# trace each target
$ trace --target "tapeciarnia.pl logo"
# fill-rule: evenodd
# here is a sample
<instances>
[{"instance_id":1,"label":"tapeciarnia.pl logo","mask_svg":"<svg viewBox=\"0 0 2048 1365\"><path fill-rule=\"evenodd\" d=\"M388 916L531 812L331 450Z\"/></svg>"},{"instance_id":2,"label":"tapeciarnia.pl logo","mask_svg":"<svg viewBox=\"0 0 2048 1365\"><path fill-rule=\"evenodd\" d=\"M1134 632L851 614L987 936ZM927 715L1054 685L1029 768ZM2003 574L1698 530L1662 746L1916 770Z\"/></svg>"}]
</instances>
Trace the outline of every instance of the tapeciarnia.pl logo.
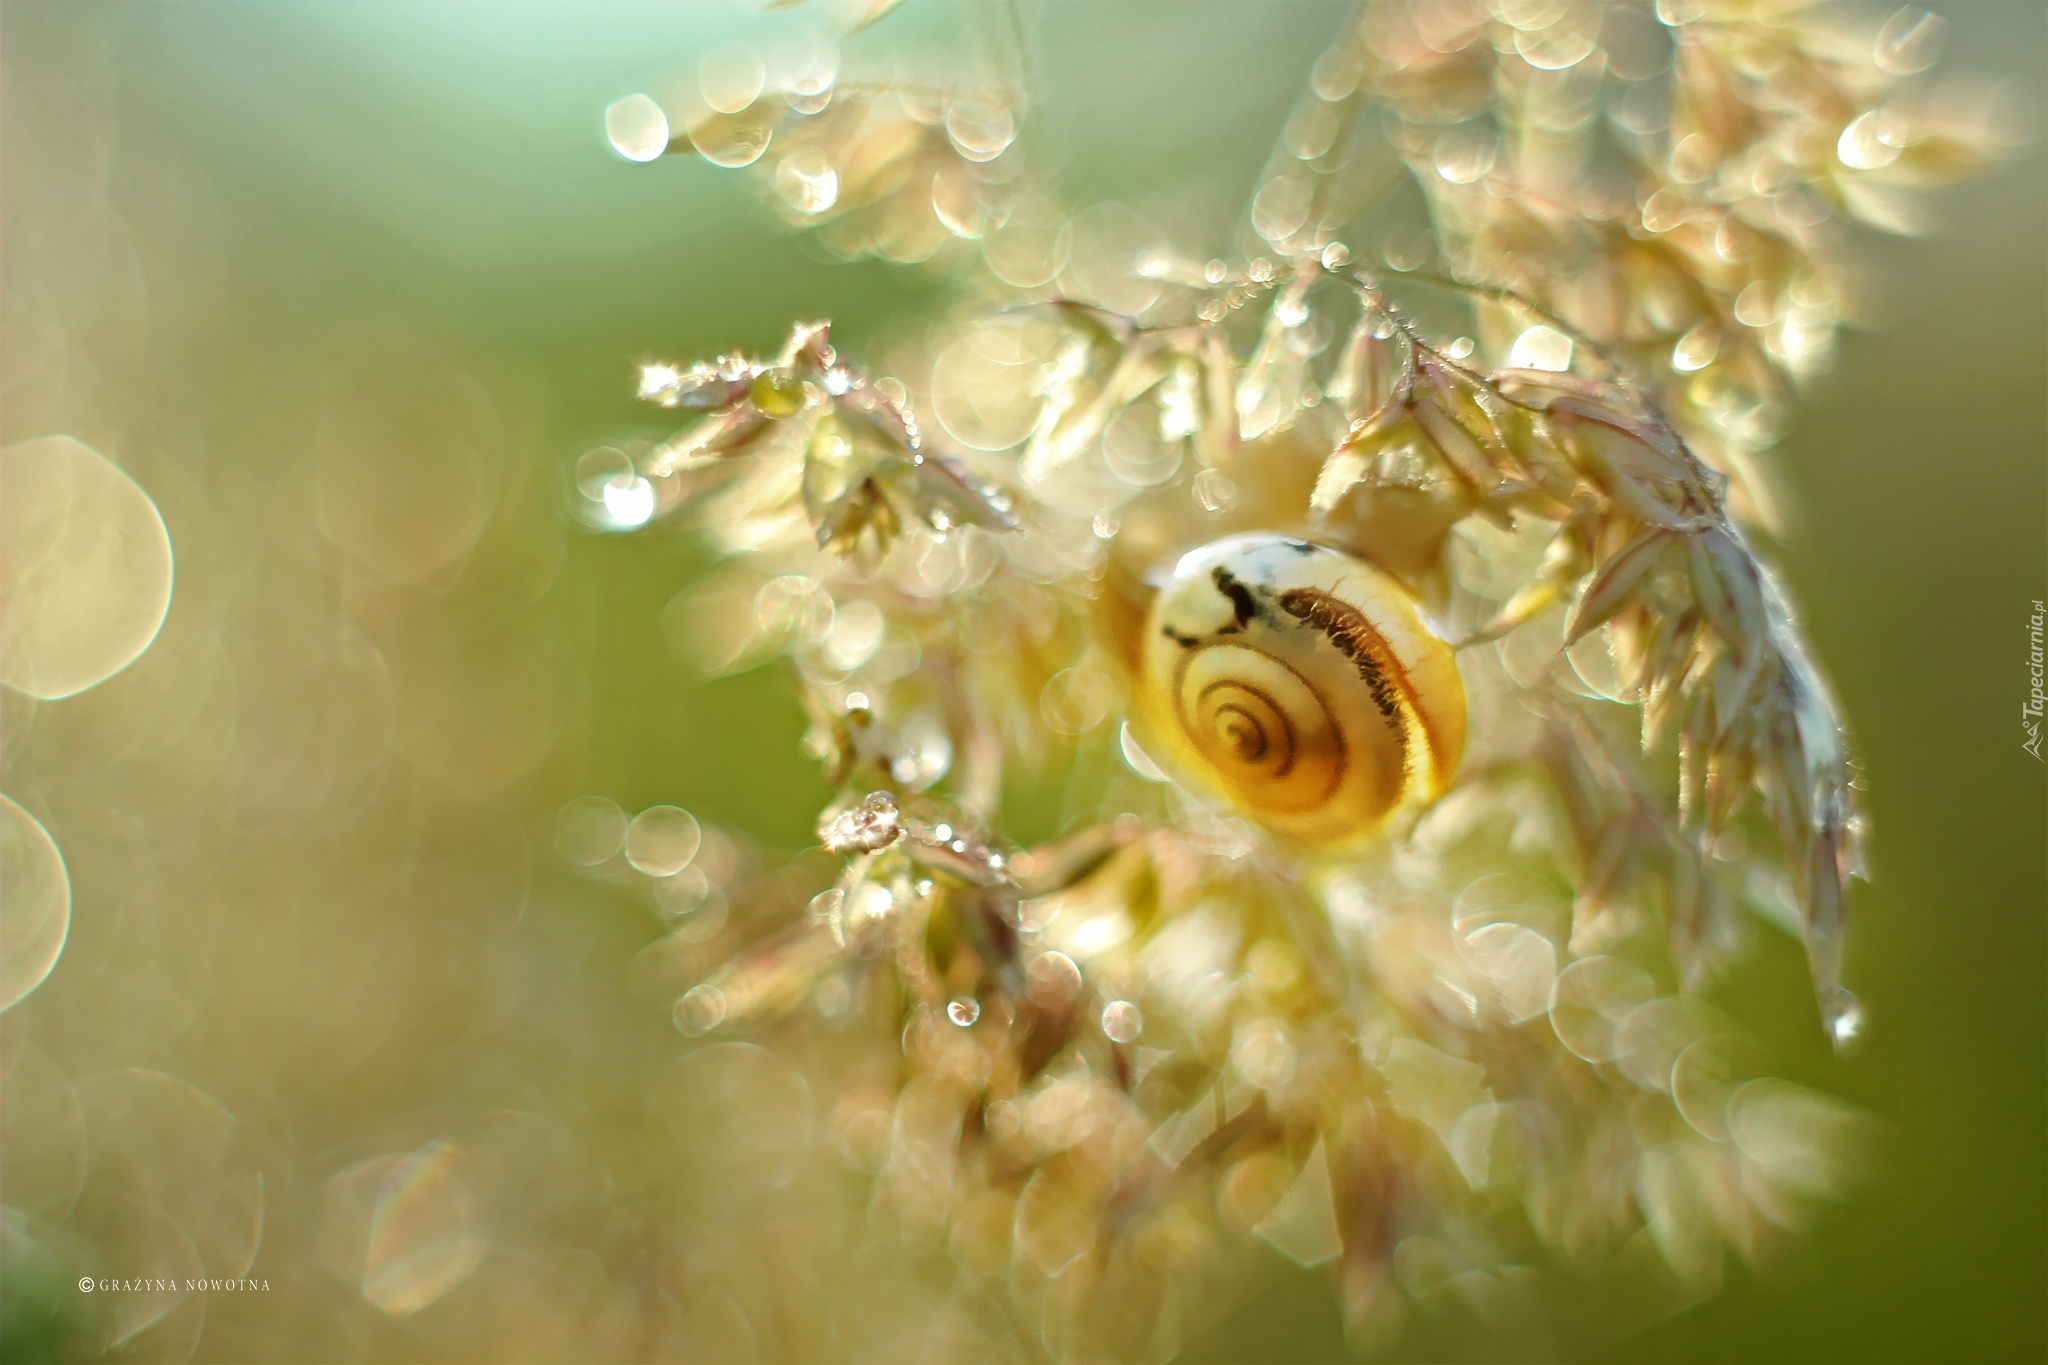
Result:
<instances>
[{"instance_id":1,"label":"tapeciarnia.pl logo","mask_svg":"<svg viewBox=\"0 0 2048 1365\"><path fill-rule=\"evenodd\" d=\"M2028 666L2030 675L2030 691L2028 700L2023 704L2022 721L2026 737L2022 747L2038 761L2044 761L2041 749L2041 725L2045 700L2043 687L2044 671L2043 634L2044 617L2048 612L2042 600L2033 600L2029 630L2030 646Z\"/></svg>"}]
</instances>

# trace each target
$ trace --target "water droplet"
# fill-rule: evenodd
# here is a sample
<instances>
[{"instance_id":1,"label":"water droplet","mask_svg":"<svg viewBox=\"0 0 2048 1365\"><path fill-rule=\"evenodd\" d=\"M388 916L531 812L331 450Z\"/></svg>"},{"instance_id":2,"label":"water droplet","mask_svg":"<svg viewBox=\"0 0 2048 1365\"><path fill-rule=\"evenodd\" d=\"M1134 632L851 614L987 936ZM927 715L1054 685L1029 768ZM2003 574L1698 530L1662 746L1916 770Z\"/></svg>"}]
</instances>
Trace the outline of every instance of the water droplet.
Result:
<instances>
[{"instance_id":1,"label":"water droplet","mask_svg":"<svg viewBox=\"0 0 2048 1365\"><path fill-rule=\"evenodd\" d=\"M1879 169L1896 161L1900 154L1900 145L1907 140L1905 133L1894 125L1894 120L1886 111L1873 109L1859 116L1844 128L1837 142L1837 156L1845 167L1862 170Z\"/></svg>"},{"instance_id":2,"label":"water droplet","mask_svg":"<svg viewBox=\"0 0 2048 1365\"><path fill-rule=\"evenodd\" d=\"M775 183L777 191L792 210L803 215L817 215L829 211L837 201L839 189L838 175L821 151L814 148L802 148L781 159L776 168Z\"/></svg>"},{"instance_id":3,"label":"water droplet","mask_svg":"<svg viewBox=\"0 0 2048 1365\"><path fill-rule=\"evenodd\" d=\"M627 479L615 480L604 485L602 499L605 514L614 528L622 530L637 528L651 519L657 503L653 485L646 479L636 475Z\"/></svg>"},{"instance_id":4,"label":"water droplet","mask_svg":"<svg viewBox=\"0 0 2048 1365\"><path fill-rule=\"evenodd\" d=\"M1529 328L1519 335L1511 348L1508 362L1511 367L1535 369L1554 372L1564 372L1570 369L1575 345L1571 338L1548 326L1538 325Z\"/></svg>"},{"instance_id":5,"label":"water droplet","mask_svg":"<svg viewBox=\"0 0 2048 1365\"><path fill-rule=\"evenodd\" d=\"M973 1025L980 1018L981 1008L980 1003L972 997L959 997L950 1002L947 1007L947 1016L952 1023L963 1028Z\"/></svg>"},{"instance_id":6,"label":"water droplet","mask_svg":"<svg viewBox=\"0 0 2048 1365\"><path fill-rule=\"evenodd\" d=\"M1837 986L1830 993L1823 1007L1824 1025L1837 1054L1847 1055L1853 1053L1862 1043L1867 1027L1867 1014L1861 1001L1852 992Z\"/></svg>"},{"instance_id":7,"label":"water droplet","mask_svg":"<svg viewBox=\"0 0 2048 1365\"><path fill-rule=\"evenodd\" d=\"M951 766L953 755L952 741L937 713L926 710L915 714L898 730L901 751L891 764L892 775L899 784L915 791L924 790L943 777Z\"/></svg>"},{"instance_id":8,"label":"water droplet","mask_svg":"<svg viewBox=\"0 0 2048 1365\"><path fill-rule=\"evenodd\" d=\"M1674 368L1682 372L1699 371L1712 363L1718 353L1720 344L1719 334L1712 324L1703 322L1688 330L1673 347L1672 360Z\"/></svg>"},{"instance_id":9,"label":"water droplet","mask_svg":"<svg viewBox=\"0 0 2048 1365\"><path fill-rule=\"evenodd\" d=\"M604 112L608 142L621 157L636 162L648 162L659 158L667 149L671 136L668 120L660 105L644 94L635 94L612 103Z\"/></svg>"},{"instance_id":10,"label":"water droplet","mask_svg":"<svg viewBox=\"0 0 2048 1365\"><path fill-rule=\"evenodd\" d=\"M639 871L654 877L671 877L686 867L696 855L701 842L701 828L691 813L678 807L663 805L642 810L630 823L624 841L624 850L628 862Z\"/></svg>"},{"instance_id":11,"label":"water droplet","mask_svg":"<svg viewBox=\"0 0 2048 1365\"><path fill-rule=\"evenodd\" d=\"M637 396L644 401L660 402L666 406L674 405L673 400L683 386L686 376L676 365L665 363L653 363L642 366L637 387ZM591 496L598 496L594 491Z\"/></svg>"},{"instance_id":12,"label":"water droplet","mask_svg":"<svg viewBox=\"0 0 2048 1365\"><path fill-rule=\"evenodd\" d=\"M1142 1016L1137 1006L1128 1001L1118 1000L1105 1005L1101 1018L1101 1026L1105 1035L1115 1042L1125 1044L1133 1043L1142 1033Z\"/></svg>"}]
</instances>

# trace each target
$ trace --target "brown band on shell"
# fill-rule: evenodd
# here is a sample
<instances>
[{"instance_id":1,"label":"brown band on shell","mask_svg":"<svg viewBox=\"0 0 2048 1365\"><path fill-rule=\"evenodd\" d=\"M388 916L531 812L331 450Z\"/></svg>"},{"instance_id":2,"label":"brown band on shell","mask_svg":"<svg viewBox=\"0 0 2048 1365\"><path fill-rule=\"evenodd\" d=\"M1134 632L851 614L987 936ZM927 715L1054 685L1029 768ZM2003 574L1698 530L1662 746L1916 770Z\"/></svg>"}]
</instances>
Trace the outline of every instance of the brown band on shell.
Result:
<instances>
[{"instance_id":1,"label":"brown band on shell","mask_svg":"<svg viewBox=\"0 0 2048 1365\"><path fill-rule=\"evenodd\" d=\"M1362 610L1331 594L1314 588L1292 588L1279 593L1279 605L1290 615L1321 631L1354 665L1400 745L1404 772L1413 777L1407 729L1410 723L1421 731L1436 773L1447 772L1450 762L1443 738L1431 724L1399 659Z\"/></svg>"}]
</instances>

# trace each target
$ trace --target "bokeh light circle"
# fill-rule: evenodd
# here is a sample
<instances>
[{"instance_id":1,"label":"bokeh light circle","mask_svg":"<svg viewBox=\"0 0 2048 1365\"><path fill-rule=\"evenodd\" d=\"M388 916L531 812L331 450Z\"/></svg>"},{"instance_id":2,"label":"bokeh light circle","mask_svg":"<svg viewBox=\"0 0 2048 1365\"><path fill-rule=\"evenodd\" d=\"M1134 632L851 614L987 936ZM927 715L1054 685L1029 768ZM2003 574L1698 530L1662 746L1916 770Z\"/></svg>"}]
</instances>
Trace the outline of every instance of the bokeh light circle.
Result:
<instances>
[{"instance_id":1,"label":"bokeh light circle","mask_svg":"<svg viewBox=\"0 0 2048 1365\"><path fill-rule=\"evenodd\" d=\"M67 871L59 848L40 822L12 800L0 794L0 1011L12 1007L44 981L60 956L68 935L71 897Z\"/></svg>"},{"instance_id":2,"label":"bokeh light circle","mask_svg":"<svg viewBox=\"0 0 2048 1365\"><path fill-rule=\"evenodd\" d=\"M172 592L173 560L169 535L153 501L125 472L87 445L69 436L50 436L0 449L0 682L48 701L79 693L122 670L152 644L167 613Z\"/></svg>"}]
</instances>

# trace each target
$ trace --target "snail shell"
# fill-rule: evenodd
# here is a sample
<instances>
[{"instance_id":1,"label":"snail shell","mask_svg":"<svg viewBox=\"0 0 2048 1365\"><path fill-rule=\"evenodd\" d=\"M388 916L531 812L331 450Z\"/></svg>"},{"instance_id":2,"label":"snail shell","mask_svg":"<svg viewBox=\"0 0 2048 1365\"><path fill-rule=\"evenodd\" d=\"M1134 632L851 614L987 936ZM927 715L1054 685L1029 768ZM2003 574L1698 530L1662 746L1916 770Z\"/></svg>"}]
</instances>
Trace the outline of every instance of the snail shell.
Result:
<instances>
[{"instance_id":1,"label":"snail shell","mask_svg":"<svg viewBox=\"0 0 2048 1365\"><path fill-rule=\"evenodd\" d=\"M1465 695L1451 649L1429 629L1411 596L1389 575L1349 553L1278 535L1250 533L1212 543L1183 556L1151 606L1140 654L1140 739L1178 775L1220 794L1242 813L1284 838L1312 846L1341 846L1368 838L1399 808L1433 799L1447 787L1462 754L1467 724Z\"/></svg>"}]
</instances>

